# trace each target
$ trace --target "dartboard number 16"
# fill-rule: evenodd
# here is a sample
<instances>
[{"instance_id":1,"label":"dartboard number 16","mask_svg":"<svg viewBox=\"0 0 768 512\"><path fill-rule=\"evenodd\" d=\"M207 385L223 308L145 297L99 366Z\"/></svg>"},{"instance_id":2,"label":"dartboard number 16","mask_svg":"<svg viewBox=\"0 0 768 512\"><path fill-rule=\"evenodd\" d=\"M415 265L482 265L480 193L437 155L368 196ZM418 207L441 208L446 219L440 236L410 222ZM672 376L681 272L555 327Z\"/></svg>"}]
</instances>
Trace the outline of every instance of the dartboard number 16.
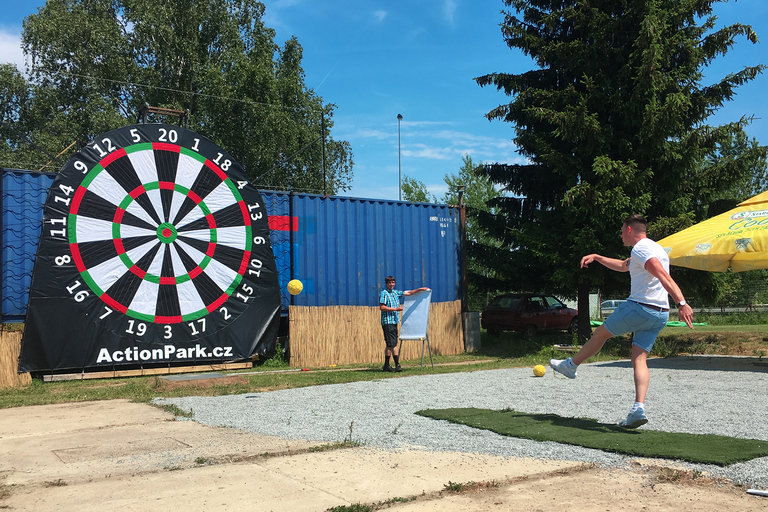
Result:
<instances>
[{"instance_id":1,"label":"dartboard number 16","mask_svg":"<svg viewBox=\"0 0 768 512\"><path fill-rule=\"evenodd\" d=\"M265 257L272 255L267 232L253 226L266 224L266 212L259 192L250 184L242 168L226 152L206 138L182 128L168 125L146 124L117 129L94 140L63 167L54 185L46 208L43 235L54 242L53 266L59 292L75 303L87 321L96 322L121 337L149 340L189 340L206 336L225 327L245 311L260 285Z\"/></svg>"}]
</instances>

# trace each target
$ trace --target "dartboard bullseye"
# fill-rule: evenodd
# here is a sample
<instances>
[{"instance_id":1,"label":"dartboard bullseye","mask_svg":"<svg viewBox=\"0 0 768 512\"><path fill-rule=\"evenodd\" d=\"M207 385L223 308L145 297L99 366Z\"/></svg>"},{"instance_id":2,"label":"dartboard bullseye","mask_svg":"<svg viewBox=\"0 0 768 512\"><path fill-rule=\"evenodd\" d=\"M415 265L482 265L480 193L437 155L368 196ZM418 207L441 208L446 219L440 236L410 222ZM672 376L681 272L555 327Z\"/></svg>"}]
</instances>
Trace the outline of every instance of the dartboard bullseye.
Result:
<instances>
[{"instance_id":1,"label":"dartboard bullseye","mask_svg":"<svg viewBox=\"0 0 768 512\"><path fill-rule=\"evenodd\" d=\"M53 184L46 204L40 249L33 276L25 345L43 347L66 346L67 364L78 355L80 366L183 362L187 360L243 358L268 350L273 342L280 303L275 265L270 243L267 217L261 196L232 157L211 141L180 127L153 124L128 126L100 136L66 163ZM34 320L61 316L68 328L52 329ZM62 362L50 363L45 355L46 366L61 367ZM35 355L22 347L23 356Z\"/></svg>"}]
</instances>

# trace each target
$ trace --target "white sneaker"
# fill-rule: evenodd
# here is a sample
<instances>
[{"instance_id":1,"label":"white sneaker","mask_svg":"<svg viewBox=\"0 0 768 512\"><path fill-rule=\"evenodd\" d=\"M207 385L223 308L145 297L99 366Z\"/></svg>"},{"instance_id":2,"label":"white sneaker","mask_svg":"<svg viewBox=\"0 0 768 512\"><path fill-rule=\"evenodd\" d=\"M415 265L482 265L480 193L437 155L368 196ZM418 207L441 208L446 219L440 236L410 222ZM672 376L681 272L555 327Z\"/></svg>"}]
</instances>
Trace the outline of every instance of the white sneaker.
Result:
<instances>
[{"instance_id":1,"label":"white sneaker","mask_svg":"<svg viewBox=\"0 0 768 512\"><path fill-rule=\"evenodd\" d=\"M643 409L631 410L627 417L619 422L618 425L624 428L635 429L649 422Z\"/></svg>"},{"instance_id":2,"label":"white sneaker","mask_svg":"<svg viewBox=\"0 0 768 512\"><path fill-rule=\"evenodd\" d=\"M565 360L550 359L550 365L553 370L561 374L570 379L575 379L577 375L577 365L573 364L572 358L569 358Z\"/></svg>"}]
</instances>

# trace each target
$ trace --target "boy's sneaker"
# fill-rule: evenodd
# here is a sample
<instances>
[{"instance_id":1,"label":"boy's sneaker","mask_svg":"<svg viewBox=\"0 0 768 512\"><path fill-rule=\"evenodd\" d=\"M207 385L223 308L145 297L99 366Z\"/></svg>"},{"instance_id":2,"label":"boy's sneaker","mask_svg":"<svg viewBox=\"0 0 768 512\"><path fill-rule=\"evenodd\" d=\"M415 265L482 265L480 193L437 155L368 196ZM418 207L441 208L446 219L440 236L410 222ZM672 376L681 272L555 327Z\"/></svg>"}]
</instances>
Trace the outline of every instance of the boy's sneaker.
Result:
<instances>
[{"instance_id":1,"label":"boy's sneaker","mask_svg":"<svg viewBox=\"0 0 768 512\"><path fill-rule=\"evenodd\" d=\"M395 372L401 372L403 371L402 367L398 364L394 369Z\"/></svg>"},{"instance_id":2,"label":"boy's sneaker","mask_svg":"<svg viewBox=\"0 0 768 512\"><path fill-rule=\"evenodd\" d=\"M629 412L627 417L619 422L618 425L624 428L633 429L637 428L647 423L648 421L647 417L643 409L636 409Z\"/></svg>"},{"instance_id":3,"label":"boy's sneaker","mask_svg":"<svg viewBox=\"0 0 768 512\"><path fill-rule=\"evenodd\" d=\"M392 368L392 367L388 365L384 365L383 367L383 371L386 372L393 372L396 370Z\"/></svg>"},{"instance_id":4,"label":"boy's sneaker","mask_svg":"<svg viewBox=\"0 0 768 512\"><path fill-rule=\"evenodd\" d=\"M577 375L577 365L573 364L572 358L569 358L565 360L551 359L550 361L550 365L553 370L559 373L570 379L575 379Z\"/></svg>"}]
</instances>

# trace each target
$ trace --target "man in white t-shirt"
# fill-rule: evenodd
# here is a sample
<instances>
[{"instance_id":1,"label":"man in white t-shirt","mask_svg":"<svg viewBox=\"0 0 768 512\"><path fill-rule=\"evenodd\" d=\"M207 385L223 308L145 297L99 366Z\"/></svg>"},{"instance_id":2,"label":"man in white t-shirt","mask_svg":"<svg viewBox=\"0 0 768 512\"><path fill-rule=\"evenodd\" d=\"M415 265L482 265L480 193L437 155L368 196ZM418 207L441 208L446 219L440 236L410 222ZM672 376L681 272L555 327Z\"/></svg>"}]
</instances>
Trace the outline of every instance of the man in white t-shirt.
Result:
<instances>
[{"instance_id":1,"label":"man in white t-shirt","mask_svg":"<svg viewBox=\"0 0 768 512\"><path fill-rule=\"evenodd\" d=\"M581 269L595 261L614 271L630 272L631 290L628 300L620 305L593 334L575 356L566 360L551 359L550 365L553 369L571 379L575 378L577 366L599 352L608 338L632 332L632 361L636 394L635 403L627 417L619 422L620 427L636 428L647 423L644 404L650 378L647 362L647 358L659 333L667 324L669 313L668 294L678 305L678 317L692 329L693 312L691 306L687 304L681 291L669 273L669 258L661 246L646 237L646 221L641 215L632 215L624 220L621 232L622 242L632 248L630 259L624 260L608 258L598 254L585 255L581 261Z\"/></svg>"}]
</instances>

